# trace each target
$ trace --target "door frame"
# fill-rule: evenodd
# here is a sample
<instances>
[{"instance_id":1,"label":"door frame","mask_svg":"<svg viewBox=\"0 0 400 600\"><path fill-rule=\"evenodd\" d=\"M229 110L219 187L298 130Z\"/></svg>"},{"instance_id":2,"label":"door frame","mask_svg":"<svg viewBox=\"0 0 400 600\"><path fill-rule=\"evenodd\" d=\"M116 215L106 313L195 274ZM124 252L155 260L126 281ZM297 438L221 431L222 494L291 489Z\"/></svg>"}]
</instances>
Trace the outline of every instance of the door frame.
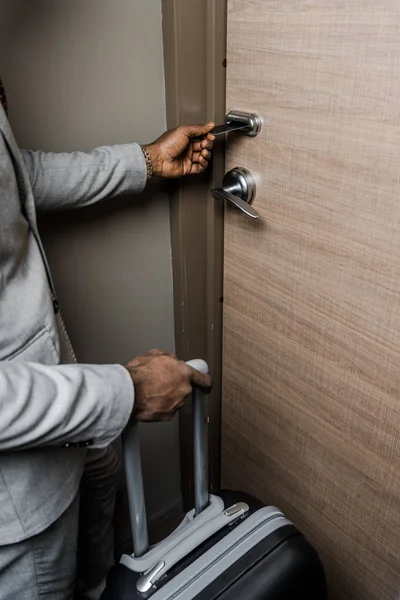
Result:
<instances>
[{"instance_id":1,"label":"door frame","mask_svg":"<svg viewBox=\"0 0 400 600\"><path fill-rule=\"evenodd\" d=\"M210 190L221 185L225 168L225 151L223 141L219 140L211 165L205 174L183 179L172 184L170 208L176 354L182 359L203 358L208 362L213 378L213 390L208 400L210 465L210 490L215 493L220 486L222 345L223 261L223 205L212 201ZM171 129L182 124L202 123L213 120L222 124L225 114L226 28L227 0L162 0L165 81L166 89L167 125ZM179 416L182 496L185 509L192 507L194 494L192 408L188 403Z\"/></svg>"}]
</instances>

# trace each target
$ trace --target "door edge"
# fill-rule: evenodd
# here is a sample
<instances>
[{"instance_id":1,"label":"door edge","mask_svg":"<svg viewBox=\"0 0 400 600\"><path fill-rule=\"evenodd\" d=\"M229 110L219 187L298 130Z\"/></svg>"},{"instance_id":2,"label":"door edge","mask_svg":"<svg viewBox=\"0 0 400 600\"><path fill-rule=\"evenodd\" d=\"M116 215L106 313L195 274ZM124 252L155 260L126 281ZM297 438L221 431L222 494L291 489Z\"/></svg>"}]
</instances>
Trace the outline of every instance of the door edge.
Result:
<instances>
[{"instance_id":1,"label":"door edge","mask_svg":"<svg viewBox=\"0 0 400 600\"><path fill-rule=\"evenodd\" d=\"M220 487L221 378L222 372L222 314L223 292L223 207L211 199L210 190L221 185L225 167L224 145L220 141L214 153L212 164L205 174L174 182L171 186L170 208L176 354L182 359L203 358L208 362L213 378L213 389L208 402L209 421L210 487L214 494ZM225 114L226 22L228 0L199 0L189 3L185 0L162 0L165 84L166 90L167 126L172 128L182 124L211 121L223 122ZM191 406L188 402L179 417L182 496L185 510L193 506L193 442Z\"/></svg>"}]
</instances>

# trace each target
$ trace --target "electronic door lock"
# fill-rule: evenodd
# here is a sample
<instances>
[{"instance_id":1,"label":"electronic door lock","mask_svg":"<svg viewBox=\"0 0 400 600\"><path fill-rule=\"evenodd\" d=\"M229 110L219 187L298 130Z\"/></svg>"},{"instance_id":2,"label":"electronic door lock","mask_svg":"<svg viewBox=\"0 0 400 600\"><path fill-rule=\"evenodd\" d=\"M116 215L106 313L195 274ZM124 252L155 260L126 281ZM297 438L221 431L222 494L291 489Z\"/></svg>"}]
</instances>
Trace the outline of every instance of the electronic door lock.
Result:
<instances>
[{"instance_id":1,"label":"electronic door lock","mask_svg":"<svg viewBox=\"0 0 400 600\"><path fill-rule=\"evenodd\" d=\"M261 117L254 113L250 113L242 111L234 110L228 113L225 118L225 124L228 129L226 131L232 131L237 130L242 135L253 137L257 136L260 132L262 127L262 121Z\"/></svg>"},{"instance_id":2,"label":"electronic door lock","mask_svg":"<svg viewBox=\"0 0 400 600\"><path fill-rule=\"evenodd\" d=\"M255 137L260 133L262 126L262 119L256 113L248 113L243 111L233 110L228 113L225 117L225 123L217 126L209 132L215 136L232 132L236 132L239 134L251 137ZM198 136L192 139L197 142L205 138L204 136Z\"/></svg>"}]
</instances>

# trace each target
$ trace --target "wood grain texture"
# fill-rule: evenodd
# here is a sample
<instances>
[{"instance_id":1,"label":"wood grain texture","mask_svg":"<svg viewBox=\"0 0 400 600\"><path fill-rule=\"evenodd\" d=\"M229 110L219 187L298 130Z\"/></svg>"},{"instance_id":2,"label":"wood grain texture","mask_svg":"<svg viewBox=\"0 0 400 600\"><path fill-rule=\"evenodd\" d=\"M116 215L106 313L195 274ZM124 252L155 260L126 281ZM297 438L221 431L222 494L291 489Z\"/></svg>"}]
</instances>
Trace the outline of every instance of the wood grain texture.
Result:
<instances>
[{"instance_id":1,"label":"wood grain texture","mask_svg":"<svg viewBox=\"0 0 400 600\"><path fill-rule=\"evenodd\" d=\"M255 172L259 184L255 206L263 218L260 223L249 222L237 211L227 209L225 232L225 277L222 470L224 485L243 488L281 507L317 547L326 565L333 600L397 600L400 593L400 110L400 3L396 0L229 0L227 109L253 110L264 117L263 133L256 139L237 138L229 144L227 167L244 166Z\"/></svg>"}]
</instances>

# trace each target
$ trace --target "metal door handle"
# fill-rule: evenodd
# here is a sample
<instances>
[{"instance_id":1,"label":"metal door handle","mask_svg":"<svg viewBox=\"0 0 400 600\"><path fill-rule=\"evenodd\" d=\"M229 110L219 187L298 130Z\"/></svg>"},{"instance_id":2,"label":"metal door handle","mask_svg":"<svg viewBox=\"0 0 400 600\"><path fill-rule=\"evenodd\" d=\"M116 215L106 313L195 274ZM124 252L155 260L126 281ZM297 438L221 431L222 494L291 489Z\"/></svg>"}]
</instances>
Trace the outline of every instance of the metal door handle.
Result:
<instances>
[{"instance_id":1,"label":"metal door handle","mask_svg":"<svg viewBox=\"0 0 400 600\"><path fill-rule=\"evenodd\" d=\"M250 205L254 200L256 193L256 184L255 179L250 171L242 167L237 167L225 174L222 187L214 189L211 192L213 198L217 200L226 200L248 216L255 219L259 219L259 213Z\"/></svg>"}]
</instances>

